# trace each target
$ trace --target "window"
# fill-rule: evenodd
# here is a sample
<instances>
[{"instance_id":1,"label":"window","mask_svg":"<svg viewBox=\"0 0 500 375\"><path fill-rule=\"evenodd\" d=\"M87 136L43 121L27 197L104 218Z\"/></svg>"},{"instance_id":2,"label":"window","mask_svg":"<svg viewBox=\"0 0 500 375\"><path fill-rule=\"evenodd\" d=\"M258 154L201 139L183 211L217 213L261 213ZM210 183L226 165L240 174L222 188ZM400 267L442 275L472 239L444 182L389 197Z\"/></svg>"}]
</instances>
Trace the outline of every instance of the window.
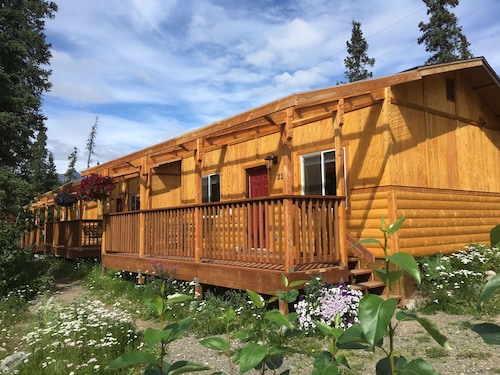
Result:
<instances>
[{"instance_id":1,"label":"window","mask_svg":"<svg viewBox=\"0 0 500 375\"><path fill-rule=\"evenodd\" d=\"M335 161L335 150L330 150L302 156L302 167L303 179L302 183L303 189L303 194L308 195L336 195L337 192Z\"/></svg>"},{"instance_id":2,"label":"window","mask_svg":"<svg viewBox=\"0 0 500 375\"><path fill-rule=\"evenodd\" d=\"M455 87L454 80L450 78L447 78L445 79L446 83L446 96L448 101L456 102L455 101Z\"/></svg>"},{"instance_id":3,"label":"window","mask_svg":"<svg viewBox=\"0 0 500 375\"><path fill-rule=\"evenodd\" d=\"M136 210L140 210L140 195L138 194L136 195L132 195L130 198L130 210L132 211Z\"/></svg>"},{"instance_id":4,"label":"window","mask_svg":"<svg viewBox=\"0 0 500 375\"><path fill-rule=\"evenodd\" d=\"M210 174L212 175L202 176L202 203L213 202L220 202L220 174Z\"/></svg>"}]
</instances>

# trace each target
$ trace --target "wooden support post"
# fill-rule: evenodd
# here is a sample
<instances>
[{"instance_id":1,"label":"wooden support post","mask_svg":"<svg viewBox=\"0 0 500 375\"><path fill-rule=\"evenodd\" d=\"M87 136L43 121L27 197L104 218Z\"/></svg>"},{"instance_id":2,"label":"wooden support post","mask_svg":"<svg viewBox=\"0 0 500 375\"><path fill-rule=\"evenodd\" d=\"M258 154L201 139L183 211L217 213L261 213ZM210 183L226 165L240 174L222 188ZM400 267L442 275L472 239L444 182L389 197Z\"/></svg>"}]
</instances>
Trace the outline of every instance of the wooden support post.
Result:
<instances>
[{"instance_id":1,"label":"wooden support post","mask_svg":"<svg viewBox=\"0 0 500 375\"><path fill-rule=\"evenodd\" d=\"M279 304L279 310L284 314L288 314L289 312L289 308L288 303L280 300L278 304Z\"/></svg>"},{"instance_id":2,"label":"wooden support post","mask_svg":"<svg viewBox=\"0 0 500 375\"><path fill-rule=\"evenodd\" d=\"M339 99L337 112L333 116L334 141L337 191L337 196L343 196L347 198L347 191L345 191L344 160L345 160L342 133L342 128L344 120L344 99ZM343 266L348 267L348 261L347 237L346 220L346 207L344 202L339 205L338 219L336 224L338 227L338 233L339 239L337 242L339 247L338 252L340 255L340 260Z\"/></svg>"},{"instance_id":3,"label":"wooden support post","mask_svg":"<svg viewBox=\"0 0 500 375\"><path fill-rule=\"evenodd\" d=\"M202 202L202 172L203 150L204 143L203 139L197 138L197 146L194 157L195 157L195 202L196 205L195 210L195 251L194 258L195 262L199 262L202 258L203 235L202 224L202 210L200 206Z\"/></svg>"},{"instance_id":4,"label":"wooden support post","mask_svg":"<svg viewBox=\"0 0 500 375\"><path fill-rule=\"evenodd\" d=\"M146 240L145 235L145 214L143 211L149 207L149 191L148 187L149 179L149 173L150 173L147 162L147 157L143 157L141 163L139 181L140 210L139 219L139 257L144 257L145 251Z\"/></svg>"},{"instance_id":5,"label":"wooden support post","mask_svg":"<svg viewBox=\"0 0 500 375\"><path fill-rule=\"evenodd\" d=\"M283 201L284 219L284 265L285 273L293 272L294 268L296 254L293 231L295 216L293 202L290 197L293 193L293 171L292 152L293 146L292 142L293 138L293 109L289 108L287 111L286 123L282 127L281 134L283 173L283 194L289 196Z\"/></svg>"}]
</instances>

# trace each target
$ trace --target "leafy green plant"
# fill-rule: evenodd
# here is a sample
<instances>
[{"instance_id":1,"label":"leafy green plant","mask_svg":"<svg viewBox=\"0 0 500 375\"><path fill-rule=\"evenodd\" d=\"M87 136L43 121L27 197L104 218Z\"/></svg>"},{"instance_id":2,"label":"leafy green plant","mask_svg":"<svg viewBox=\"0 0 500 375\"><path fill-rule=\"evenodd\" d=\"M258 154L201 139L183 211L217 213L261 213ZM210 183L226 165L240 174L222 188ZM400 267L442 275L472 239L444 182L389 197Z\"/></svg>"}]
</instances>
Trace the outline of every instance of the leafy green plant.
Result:
<instances>
[{"instance_id":1,"label":"leafy green plant","mask_svg":"<svg viewBox=\"0 0 500 375\"><path fill-rule=\"evenodd\" d=\"M491 247L495 247L500 248L500 224L496 226L490 231L490 241Z\"/></svg>"},{"instance_id":2,"label":"leafy green plant","mask_svg":"<svg viewBox=\"0 0 500 375\"><path fill-rule=\"evenodd\" d=\"M428 312L434 312L439 310L457 314L467 313L474 314L476 302L479 296L480 290L477 286L484 284L488 275L500 270L500 253L497 248L490 248L482 244L471 244L464 250L458 251L448 255L437 254L431 257L423 257L418 260L423 274L422 282L418 289L427 297L421 310ZM496 304L487 309L496 315Z\"/></svg>"},{"instance_id":3,"label":"leafy green plant","mask_svg":"<svg viewBox=\"0 0 500 375\"><path fill-rule=\"evenodd\" d=\"M159 348L160 353L158 358L153 354L147 351L142 351L136 350L123 354L110 363L106 369L116 369L141 366L145 367L144 372L145 375L161 375L168 374L172 375L190 372L194 372L208 370L209 367L189 361L181 360L173 363L169 363L165 360L168 344L182 336L190 326L192 318L188 317L173 323L168 324L164 326L164 320L167 309L170 304L178 303L182 303L191 299L191 296L182 294L164 295L165 288L163 285L160 295L146 299L146 305L152 309L159 318L160 324L160 329L148 328L144 333L144 339L147 347L151 349Z\"/></svg>"},{"instance_id":4,"label":"leafy green plant","mask_svg":"<svg viewBox=\"0 0 500 375\"><path fill-rule=\"evenodd\" d=\"M359 317L360 323L354 325L347 330L338 339L338 345L343 348L367 347L372 350L379 348L385 353L385 357L376 364L376 374L397 374L416 373L426 375L436 374L435 369L422 359L416 359L409 361L403 356L395 356L394 337L397 327L401 321L416 321L444 348L451 348L445 336L441 335L435 324L428 319L402 311L395 312L399 301L390 295L391 285L401 277L405 271L414 278L417 283L421 282L420 272L417 262L410 254L402 252L388 254L387 247L388 237L394 234L404 223L405 215L391 225L387 226L383 217L381 223L381 230L383 234L383 243L376 239L364 239L355 244L366 243L378 244L383 250L385 259L385 269L375 269L376 274L385 284L386 294L385 299L378 295L368 294L361 299L359 306ZM383 345L384 337L388 337L388 347ZM391 265L396 265L400 269L391 269ZM392 320L395 316L396 321Z\"/></svg>"},{"instance_id":5,"label":"leafy green plant","mask_svg":"<svg viewBox=\"0 0 500 375\"><path fill-rule=\"evenodd\" d=\"M298 315L294 312L286 314L275 308L269 309L270 305L278 300L287 303L293 303L299 295L299 291L293 288L303 284L302 280L289 283L288 279L283 274L282 281L286 290L277 292L275 296L266 301L263 296L250 290L246 291L251 301L260 311L253 323L246 329L232 332L236 314L232 308L227 309L221 318L226 326L226 337L209 337L200 341L201 345L219 352L227 356L229 362L231 374L235 372L235 364L239 365L239 373L243 374L255 368L263 375L268 369L276 373L282 365L286 354L298 351L285 344L290 338L301 333L296 324ZM231 345L232 339L237 339L243 342L243 346L233 348ZM280 373L288 375L288 369Z\"/></svg>"},{"instance_id":6,"label":"leafy green plant","mask_svg":"<svg viewBox=\"0 0 500 375\"><path fill-rule=\"evenodd\" d=\"M462 322L461 324L475 332L482 337L483 341L490 345L500 345L500 326L492 323L483 323L473 324L469 322ZM477 303L477 310L479 313L482 311L484 303L493 297L494 294L500 291L500 274L498 274L487 282L483 288Z\"/></svg>"},{"instance_id":7,"label":"leafy green plant","mask_svg":"<svg viewBox=\"0 0 500 375\"><path fill-rule=\"evenodd\" d=\"M24 335L19 346L26 349L31 353L20 365L17 370L19 374L38 374L65 375L70 373L81 374L110 374L104 367L117 352L124 352L135 348L140 341L132 318L129 314L116 310L109 310L101 301L82 298L69 305L64 304L56 298L44 298L37 305L32 317L29 331Z\"/></svg>"}]
</instances>

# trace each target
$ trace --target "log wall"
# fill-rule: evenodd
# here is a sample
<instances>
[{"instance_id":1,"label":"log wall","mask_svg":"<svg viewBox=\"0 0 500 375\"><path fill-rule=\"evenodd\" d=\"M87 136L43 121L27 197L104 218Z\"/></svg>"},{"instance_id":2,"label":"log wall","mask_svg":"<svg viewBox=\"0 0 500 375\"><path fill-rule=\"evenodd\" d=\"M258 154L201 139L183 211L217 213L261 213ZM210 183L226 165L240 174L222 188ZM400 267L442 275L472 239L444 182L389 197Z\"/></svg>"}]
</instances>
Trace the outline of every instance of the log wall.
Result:
<instances>
[{"instance_id":1,"label":"log wall","mask_svg":"<svg viewBox=\"0 0 500 375\"><path fill-rule=\"evenodd\" d=\"M490 230L496 225L500 223L500 193L489 193L473 191L463 191L444 189L433 189L406 187L382 187L371 189L362 189L353 191L351 197L351 207L348 214L347 227L349 232L356 238L375 238L383 242L383 237L380 228L382 216L388 225L404 215L408 218L389 244L389 253L400 251L405 251L416 257L430 255L437 253L450 253L461 250L466 246L472 243L481 243L489 245L489 238ZM384 257L380 247L373 245L365 245L379 258Z\"/></svg>"}]
</instances>

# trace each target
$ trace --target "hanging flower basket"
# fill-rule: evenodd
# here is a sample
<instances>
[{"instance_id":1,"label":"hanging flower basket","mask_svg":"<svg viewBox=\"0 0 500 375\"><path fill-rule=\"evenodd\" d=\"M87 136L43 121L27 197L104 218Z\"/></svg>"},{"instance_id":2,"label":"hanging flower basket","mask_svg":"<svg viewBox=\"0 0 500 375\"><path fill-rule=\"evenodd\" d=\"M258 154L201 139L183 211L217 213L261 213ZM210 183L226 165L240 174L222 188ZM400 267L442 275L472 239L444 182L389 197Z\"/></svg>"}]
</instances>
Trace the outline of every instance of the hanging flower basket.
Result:
<instances>
[{"instance_id":1,"label":"hanging flower basket","mask_svg":"<svg viewBox=\"0 0 500 375\"><path fill-rule=\"evenodd\" d=\"M78 202L78 198L76 194L65 192L61 192L56 195L54 199L54 203L59 206L66 207L70 207L77 203Z\"/></svg>"},{"instance_id":2,"label":"hanging flower basket","mask_svg":"<svg viewBox=\"0 0 500 375\"><path fill-rule=\"evenodd\" d=\"M83 201L87 202L94 201L98 201L102 202L106 199L108 195L114 188L113 179L111 176L101 176L95 173L87 176L82 179L79 186L77 193L78 198Z\"/></svg>"}]
</instances>

